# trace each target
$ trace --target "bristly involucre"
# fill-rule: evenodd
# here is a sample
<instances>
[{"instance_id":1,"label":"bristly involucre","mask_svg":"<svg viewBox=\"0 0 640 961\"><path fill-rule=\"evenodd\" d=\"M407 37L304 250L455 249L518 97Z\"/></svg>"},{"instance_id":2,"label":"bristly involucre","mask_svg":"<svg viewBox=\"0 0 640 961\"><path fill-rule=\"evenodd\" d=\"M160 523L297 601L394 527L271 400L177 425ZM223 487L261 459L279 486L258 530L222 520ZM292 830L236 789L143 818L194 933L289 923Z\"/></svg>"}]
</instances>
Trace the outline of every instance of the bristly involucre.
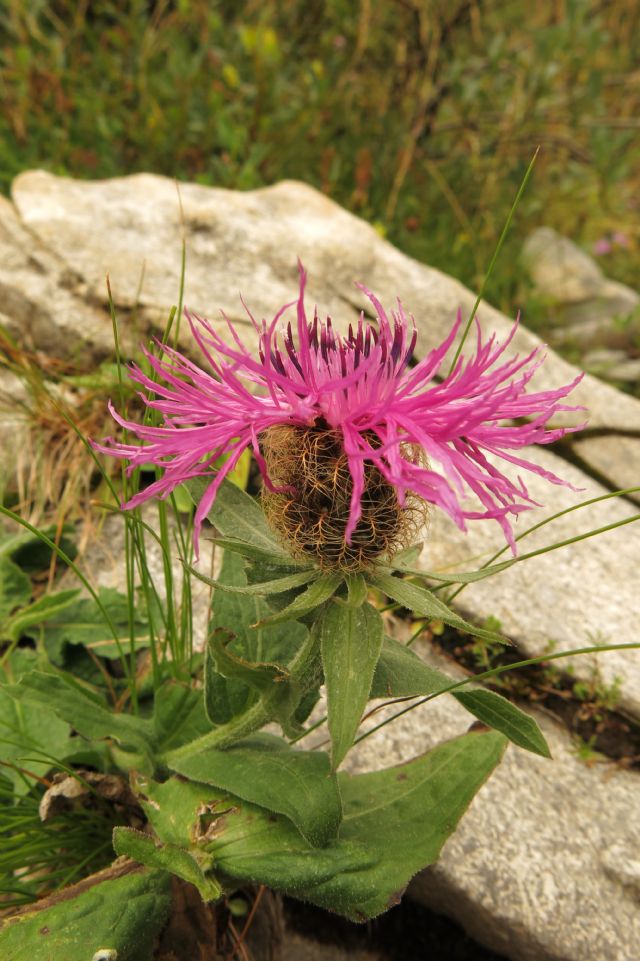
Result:
<instances>
[{"instance_id":1,"label":"bristly involucre","mask_svg":"<svg viewBox=\"0 0 640 961\"><path fill-rule=\"evenodd\" d=\"M500 345L493 336L484 342L478 324L474 352L460 357L451 373L435 381L462 322L459 314L446 340L413 367L409 366L416 340L415 324L407 318L400 303L390 319L375 295L361 286L376 312L377 324L366 322L363 315L344 337L335 332L330 319L307 318L304 301L306 274L300 267L299 299L281 308L270 323L250 318L257 334L257 351L252 354L227 319L231 343L225 342L208 321L186 312L193 335L210 370L206 371L177 350L162 345L160 357L144 351L157 381L132 364L129 377L150 393L144 402L163 416L161 427L131 423L109 406L114 419L143 442L142 446L108 439L96 449L129 461L129 470L149 462L163 468L163 476L123 505L129 508L156 496L165 496L188 478L205 475L212 478L195 513L196 539L222 481L247 447L252 448L268 490L296 498L295 481L291 475L283 486L264 458L270 430L279 426L315 429L321 424L338 447L342 483L348 468L347 501L343 526L345 544L352 544L374 487L387 497L391 486L401 507L417 497L446 511L463 530L468 519L495 518L515 553L511 518L535 505L522 479L516 484L496 467L495 456L561 485L566 482L515 453L530 444L547 444L580 427L545 428L556 412L578 410L561 402L581 378L554 390L531 392L528 385L544 358L539 347L523 358L504 356L518 325ZM477 496L477 509L470 509L461 502L469 491ZM296 307L296 323L285 322L285 312ZM210 468L224 454L228 458L215 473Z\"/></svg>"}]
</instances>

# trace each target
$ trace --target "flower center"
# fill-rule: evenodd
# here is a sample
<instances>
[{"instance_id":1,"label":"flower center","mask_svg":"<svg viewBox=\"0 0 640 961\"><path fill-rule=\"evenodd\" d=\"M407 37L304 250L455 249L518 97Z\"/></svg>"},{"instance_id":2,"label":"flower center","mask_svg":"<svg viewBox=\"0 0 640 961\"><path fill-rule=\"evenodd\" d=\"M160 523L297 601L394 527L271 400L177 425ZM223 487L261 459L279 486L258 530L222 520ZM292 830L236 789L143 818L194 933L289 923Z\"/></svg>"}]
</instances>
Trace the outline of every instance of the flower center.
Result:
<instances>
[{"instance_id":1,"label":"flower center","mask_svg":"<svg viewBox=\"0 0 640 961\"><path fill-rule=\"evenodd\" d=\"M426 505L414 497L401 508L395 489L372 462L364 462L364 488L361 499L361 516L348 544L345 535L350 512L353 483L340 432L332 428L320 417L313 426L279 425L267 429L260 438L269 477L275 487L294 487L294 492L276 493L263 488L262 497L265 514L269 523L294 557L315 561L322 569L355 572L369 568L378 557L392 555L410 543L426 516ZM369 431L366 438L373 447L379 444L377 436Z\"/></svg>"}]
</instances>

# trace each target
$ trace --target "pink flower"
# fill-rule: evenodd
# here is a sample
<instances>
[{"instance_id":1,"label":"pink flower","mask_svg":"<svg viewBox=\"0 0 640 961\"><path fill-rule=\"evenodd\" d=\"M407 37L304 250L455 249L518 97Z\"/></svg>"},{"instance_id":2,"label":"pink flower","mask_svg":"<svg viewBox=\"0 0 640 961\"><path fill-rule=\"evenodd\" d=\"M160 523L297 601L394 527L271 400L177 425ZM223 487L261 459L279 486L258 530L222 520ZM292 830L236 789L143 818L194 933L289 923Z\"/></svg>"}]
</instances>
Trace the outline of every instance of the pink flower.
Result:
<instances>
[{"instance_id":1,"label":"pink flower","mask_svg":"<svg viewBox=\"0 0 640 961\"><path fill-rule=\"evenodd\" d=\"M186 313L193 335L211 371L206 371L178 351L163 345L161 358L144 351L159 383L131 364L130 378L149 392L144 402L163 416L163 426L140 425L126 420L109 405L115 421L142 440L144 447L107 439L97 450L129 461L129 471L149 462L164 468L163 476L122 505L129 509L155 496L166 496L186 479L204 475L212 478L194 516L196 539L224 476L231 471L246 448L252 448L268 489L273 489L261 451L261 434L276 425L325 425L340 433L352 480L350 510L345 536L348 542L360 518L366 463L372 463L395 488L401 505L410 492L445 510L463 531L468 519L493 518L501 525L507 541L516 552L510 518L535 505L521 477L515 484L494 463L497 457L559 485L566 482L517 453L528 444L547 444L582 426L545 429L550 418L558 412L582 409L561 403L581 378L555 390L529 392L529 385L544 357L538 347L524 358L503 356L517 329L517 322L502 345L492 336L484 342L477 322L475 352L459 358L452 371L436 381L461 325L460 313L444 342L413 367L409 365L417 337L414 321L410 325L400 303L390 320L375 295L361 286L377 313L377 326L366 322L363 315L345 337L335 332L330 319L308 318L304 307L305 273L301 266L299 299L281 308L270 323L252 321L257 337L257 357L243 344L230 321L226 321L233 342L229 346L206 320ZM408 445L419 445L427 459L404 457ZM461 503L468 490L477 497L478 508L470 510ZM284 314L296 306L296 324L285 323ZM221 455L229 457L214 474L210 468Z\"/></svg>"}]
</instances>

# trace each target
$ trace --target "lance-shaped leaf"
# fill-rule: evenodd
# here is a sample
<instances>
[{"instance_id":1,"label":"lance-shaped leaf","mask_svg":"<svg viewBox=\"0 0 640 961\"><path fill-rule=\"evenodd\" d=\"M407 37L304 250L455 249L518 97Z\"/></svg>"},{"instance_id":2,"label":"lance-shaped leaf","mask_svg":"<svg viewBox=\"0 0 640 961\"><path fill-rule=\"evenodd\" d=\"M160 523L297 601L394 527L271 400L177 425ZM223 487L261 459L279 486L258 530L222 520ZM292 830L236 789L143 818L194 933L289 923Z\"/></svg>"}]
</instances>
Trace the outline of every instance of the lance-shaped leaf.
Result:
<instances>
[{"instance_id":1,"label":"lance-shaped leaf","mask_svg":"<svg viewBox=\"0 0 640 961\"><path fill-rule=\"evenodd\" d=\"M291 603L281 610L262 619L259 623L260 625L275 624L290 620L295 620L307 614L331 598L342 582L342 577L337 574L324 574L308 586L305 591L301 592Z\"/></svg>"},{"instance_id":2,"label":"lance-shaped leaf","mask_svg":"<svg viewBox=\"0 0 640 961\"><path fill-rule=\"evenodd\" d=\"M427 664L407 647L386 637L376 670L371 690L371 697L406 697L437 694L446 690L456 683L454 679ZM550 757L548 745L534 718L497 693L480 687L452 690L451 694L475 717L504 734L516 745L545 757Z\"/></svg>"},{"instance_id":3,"label":"lance-shaped leaf","mask_svg":"<svg viewBox=\"0 0 640 961\"><path fill-rule=\"evenodd\" d=\"M481 721L506 735L514 744L543 757L551 758L550 749L535 719L504 697L492 691L478 687L468 690L452 692L457 701Z\"/></svg>"},{"instance_id":4,"label":"lance-shaped leaf","mask_svg":"<svg viewBox=\"0 0 640 961\"><path fill-rule=\"evenodd\" d=\"M508 640L495 633L477 627L467 622L452 610L439 598L426 588L415 584L401 578L382 573L377 573L371 579L371 583L404 607L421 616L439 620L467 633L500 643L509 644Z\"/></svg>"},{"instance_id":5,"label":"lance-shaped leaf","mask_svg":"<svg viewBox=\"0 0 640 961\"><path fill-rule=\"evenodd\" d=\"M251 561L263 561L280 568L291 568L310 567L311 565L297 560L285 553L281 548L277 554L270 548L264 547L235 538L222 536L214 538L215 544L231 552L236 553Z\"/></svg>"},{"instance_id":6,"label":"lance-shaped leaf","mask_svg":"<svg viewBox=\"0 0 640 961\"><path fill-rule=\"evenodd\" d=\"M125 827L117 827L113 833L113 845L117 854L127 856L149 868L162 869L196 886L204 902L219 900L222 894L222 887L210 871L213 859L209 856L204 859L210 866L199 862L196 852L192 853L174 844L157 843L148 835L134 829Z\"/></svg>"},{"instance_id":7,"label":"lance-shaped leaf","mask_svg":"<svg viewBox=\"0 0 640 961\"><path fill-rule=\"evenodd\" d=\"M322 613L318 625L327 698L328 725L332 746L332 763L334 770L339 766L352 744L369 696L375 669L381 651L384 635L381 615L369 604L354 608L332 602Z\"/></svg>"},{"instance_id":8,"label":"lance-shaped leaf","mask_svg":"<svg viewBox=\"0 0 640 961\"><path fill-rule=\"evenodd\" d=\"M509 559L503 562L470 572L433 572L414 567L412 563L396 556L391 563L391 568L406 574L417 576L430 580L435 580L444 584L462 584L475 582L495 575L507 569L517 562L517 558Z\"/></svg>"},{"instance_id":9,"label":"lance-shaped leaf","mask_svg":"<svg viewBox=\"0 0 640 961\"><path fill-rule=\"evenodd\" d=\"M224 789L263 808L283 814L293 822L303 836L314 846L325 845L336 836L342 813L336 777L331 772L328 754L320 751L302 751L291 748L280 738L262 732L237 743L222 751L210 750L184 759L171 766L175 771L192 779Z\"/></svg>"},{"instance_id":10,"label":"lance-shaped leaf","mask_svg":"<svg viewBox=\"0 0 640 961\"><path fill-rule=\"evenodd\" d=\"M112 959L119 961L152 961L155 943L168 918L171 904L169 875L164 872L141 870L129 862L112 867L63 891L0 921L0 957L8 961L89 961L93 958Z\"/></svg>"},{"instance_id":11,"label":"lance-shaped leaf","mask_svg":"<svg viewBox=\"0 0 640 961\"><path fill-rule=\"evenodd\" d=\"M217 590L232 593L263 596L281 593L302 586L315 579L319 576L318 571L308 569L271 580L255 583L236 585L226 583L221 580L217 580L207 577L192 567L187 569L197 578Z\"/></svg>"}]
</instances>

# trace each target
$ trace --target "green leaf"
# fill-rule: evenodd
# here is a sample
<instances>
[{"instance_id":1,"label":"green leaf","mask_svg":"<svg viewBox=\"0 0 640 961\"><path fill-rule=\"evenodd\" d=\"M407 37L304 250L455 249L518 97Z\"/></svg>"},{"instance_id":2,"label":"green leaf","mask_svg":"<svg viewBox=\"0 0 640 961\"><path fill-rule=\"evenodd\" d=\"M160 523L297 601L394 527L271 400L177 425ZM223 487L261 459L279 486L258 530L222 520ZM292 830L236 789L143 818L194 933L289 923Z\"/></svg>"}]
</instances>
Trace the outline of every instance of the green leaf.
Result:
<instances>
[{"instance_id":1,"label":"green leaf","mask_svg":"<svg viewBox=\"0 0 640 961\"><path fill-rule=\"evenodd\" d=\"M249 662L259 662L265 660L285 667L303 644L309 632L301 623L292 622L282 625L252 627L271 612L264 599L219 592L215 598L210 626L211 631L221 628L232 631L235 636L228 646L229 651ZM205 702L207 713L212 723L221 725L243 711L255 701L255 695L249 687L238 679L227 679L217 672L215 662L211 655L211 650L208 645L205 657ZM236 555L225 552L220 578L225 584L244 585L247 581L242 560Z\"/></svg>"},{"instance_id":2,"label":"green leaf","mask_svg":"<svg viewBox=\"0 0 640 961\"><path fill-rule=\"evenodd\" d=\"M23 607L29 602L32 592L31 582L28 576L12 561L8 557L0 555L0 625L15 610ZM0 640L8 639L6 628L2 625Z\"/></svg>"},{"instance_id":3,"label":"green leaf","mask_svg":"<svg viewBox=\"0 0 640 961\"><path fill-rule=\"evenodd\" d=\"M213 542L224 549L241 555L248 559L258 561L265 561L276 567L300 568L309 566L293 559L281 549L277 554L270 548L263 547L232 537L216 537Z\"/></svg>"},{"instance_id":4,"label":"green leaf","mask_svg":"<svg viewBox=\"0 0 640 961\"><path fill-rule=\"evenodd\" d=\"M5 624L5 630L8 638L16 641L28 632L29 628L41 625L48 619L57 615L72 605L79 593L79 589L72 589L64 591L46 594L33 603L16 612Z\"/></svg>"},{"instance_id":5,"label":"green leaf","mask_svg":"<svg viewBox=\"0 0 640 961\"><path fill-rule=\"evenodd\" d=\"M207 516L210 521L223 536L243 541L269 552L273 557L282 556L291 564L291 560L268 528L263 512L254 499L225 478L218 491L214 503ZM208 480L204 478L195 478L187 482L187 487L196 504L200 501L212 478Z\"/></svg>"},{"instance_id":6,"label":"green leaf","mask_svg":"<svg viewBox=\"0 0 640 961\"><path fill-rule=\"evenodd\" d=\"M368 586L363 574L352 574L346 576L346 582L348 595L346 601L343 599L337 599L339 603L347 604L351 607L359 607L366 601L368 593Z\"/></svg>"},{"instance_id":7,"label":"green leaf","mask_svg":"<svg viewBox=\"0 0 640 961\"><path fill-rule=\"evenodd\" d=\"M325 847L315 847L305 840L289 818L272 812L206 784L174 778L161 783L142 779L140 786L143 796L142 805L152 827L162 842L176 845L188 850L199 849L213 860L218 875L234 884L263 883L305 898L307 889L344 871L368 867L375 859L361 844L343 843L339 840Z\"/></svg>"},{"instance_id":8,"label":"green leaf","mask_svg":"<svg viewBox=\"0 0 640 961\"><path fill-rule=\"evenodd\" d=\"M345 810L338 839L323 848L312 848L289 819L206 785L172 778L161 784L146 781L141 787L148 800L142 803L149 819L161 840L189 849L196 842L211 856L222 884L262 883L360 922L377 915L397 902L412 875L434 861L472 799L501 758L506 741L501 734L492 732L467 734L401 766L370 774L338 776Z\"/></svg>"},{"instance_id":9,"label":"green leaf","mask_svg":"<svg viewBox=\"0 0 640 961\"><path fill-rule=\"evenodd\" d=\"M333 882L314 888L313 902L335 911L338 904L340 912L354 920L361 921L375 916L398 902L410 878L420 870L436 861L447 838L452 834L471 801L502 757L506 743L502 735L494 732L468 734L445 743L406 764L390 769L357 776L341 775L340 784L344 807L344 817L340 835L341 840L365 843L378 858L374 866L363 875L339 876Z\"/></svg>"},{"instance_id":10,"label":"green leaf","mask_svg":"<svg viewBox=\"0 0 640 961\"><path fill-rule=\"evenodd\" d=\"M93 598L81 598L61 613L49 612L41 619L45 635L45 645L52 662L60 666L64 663L64 650L67 645L81 645L97 655L107 658L118 658L123 650L129 653L131 646L129 620L129 602L125 595L112 588L102 588L99 593L100 600L108 612L121 640L119 646L116 642L102 612ZM148 624L137 614L133 625L136 648L147 647L150 642Z\"/></svg>"},{"instance_id":11,"label":"green leaf","mask_svg":"<svg viewBox=\"0 0 640 961\"><path fill-rule=\"evenodd\" d=\"M69 725L59 718L47 702L35 705L21 699L16 700L11 694L11 686L0 685L0 756L7 765L2 767L2 774L10 779L18 796L27 793L30 785L13 766L22 767L38 776L44 776L55 764L55 760L64 760L73 748ZM20 672L16 670L17 663L23 661L25 652L15 651L8 663L14 677ZM42 754L42 761L37 757Z\"/></svg>"},{"instance_id":12,"label":"green leaf","mask_svg":"<svg viewBox=\"0 0 640 961\"><path fill-rule=\"evenodd\" d=\"M76 683L72 677L61 672L49 673L35 671L22 677L19 683L6 689L19 702L25 701L36 706L53 712L60 718L70 724L80 734L89 739L114 739L124 748L131 748L139 754L138 761L148 768L152 768L153 744L153 726L150 720L121 713L117 714L107 709L102 702Z\"/></svg>"},{"instance_id":13,"label":"green leaf","mask_svg":"<svg viewBox=\"0 0 640 961\"><path fill-rule=\"evenodd\" d=\"M222 888L213 875L207 872L211 869L204 868L190 852L176 845L156 843L150 836L132 828L116 827L113 833L113 845L117 854L127 856L147 867L167 871L196 886L204 902L218 900L222 894ZM206 861L211 862L210 857Z\"/></svg>"},{"instance_id":14,"label":"green leaf","mask_svg":"<svg viewBox=\"0 0 640 961\"><path fill-rule=\"evenodd\" d=\"M217 672L226 678L242 681L246 686L254 688L258 693L271 692L274 683L281 684L287 680L289 675L286 669L279 665L266 662L250 662L232 653L229 649L230 642L234 639L234 635L224 629L216 629L208 640L208 652Z\"/></svg>"},{"instance_id":15,"label":"green leaf","mask_svg":"<svg viewBox=\"0 0 640 961\"><path fill-rule=\"evenodd\" d=\"M280 738L264 733L236 743L223 751L210 750L182 760L172 766L177 772L197 781L203 782L228 791L263 808L283 814L293 822L305 839L315 846L323 846L336 836L341 818L341 804L336 777L331 773L328 754L318 751L302 751L291 748Z\"/></svg>"},{"instance_id":16,"label":"green leaf","mask_svg":"<svg viewBox=\"0 0 640 961\"><path fill-rule=\"evenodd\" d=\"M262 619L258 624L262 625L270 625L297 619L307 614L331 598L343 580L341 576L336 574L323 574L304 591L299 594L291 603L281 610Z\"/></svg>"},{"instance_id":17,"label":"green leaf","mask_svg":"<svg viewBox=\"0 0 640 961\"><path fill-rule=\"evenodd\" d=\"M390 638L386 638L374 677L370 696L374 698L385 697L408 697L435 694L445 690L455 683L454 679L426 664L414 652ZM548 745L535 720L511 702L495 692L479 687L451 691L452 695L471 713L480 720L507 736L514 744L545 757L550 757Z\"/></svg>"},{"instance_id":18,"label":"green leaf","mask_svg":"<svg viewBox=\"0 0 640 961\"><path fill-rule=\"evenodd\" d=\"M431 667L406 646L386 636L374 675L370 694L370 698L397 698L431 694L445 689L455 683L454 679Z\"/></svg>"},{"instance_id":19,"label":"green leaf","mask_svg":"<svg viewBox=\"0 0 640 961\"><path fill-rule=\"evenodd\" d=\"M211 729L211 724L206 715L202 691L173 680L168 680L155 690L154 701L153 725L154 730L153 739L160 751L176 748L201 736Z\"/></svg>"},{"instance_id":20,"label":"green leaf","mask_svg":"<svg viewBox=\"0 0 640 961\"><path fill-rule=\"evenodd\" d=\"M318 577L318 572L314 570L305 570L271 580L255 583L240 585L233 585L225 583L221 580L215 580L202 574L192 567L188 567L189 571L200 580L217 589L225 592L252 595L267 596L284 592L304 585Z\"/></svg>"},{"instance_id":21,"label":"green leaf","mask_svg":"<svg viewBox=\"0 0 640 961\"><path fill-rule=\"evenodd\" d=\"M510 559L495 565L470 572L459 572L443 573L424 570L414 567L397 556L391 563L392 568L406 574L416 576L430 580L434 580L448 584L469 583L481 580L499 573L509 568L515 563L515 559Z\"/></svg>"},{"instance_id":22,"label":"green leaf","mask_svg":"<svg viewBox=\"0 0 640 961\"><path fill-rule=\"evenodd\" d=\"M373 584L404 607L417 614L428 618L440 620L467 633L500 643L509 644L508 640L492 632L476 627L465 620L449 608L446 604L427 589L403 579L382 573L377 573L370 579Z\"/></svg>"},{"instance_id":23,"label":"green leaf","mask_svg":"<svg viewBox=\"0 0 640 961\"><path fill-rule=\"evenodd\" d=\"M332 765L335 770L343 760L352 744L370 693L373 676L383 643L383 623L380 615L369 603L356 608L332 603L323 611L318 624L327 697L328 726L332 745Z\"/></svg>"},{"instance_id":24,"label":"green leaf","mask_svg":"<svg viewBox=\"0 0 640 961\"><path fill-rule=\"evenodd\" d=\"M128 869L128 873L121 877L109 878L109 870L66 890L60 895L51 899L53 903L46 907L35 905L14 918L9 917L0 923L0 956L8 961L88 961L101 950L111 950L118 961L152 961L155 942L169 915L171 903L169 876L163 872Z\"/></svg>"},{"instance_id":25,"label":"green leaf","mask_svg":"<svg viewBox=\"0 0 640 961\"><path fill-rule=\"evenodd\" d=\"M452 692L458 701L469 711L481 721L504 734L515 744L527 750L547 758L552 757L548 745L535 719L508 700L495 692L481 688Z\"/></svg>"}]
</instances>

